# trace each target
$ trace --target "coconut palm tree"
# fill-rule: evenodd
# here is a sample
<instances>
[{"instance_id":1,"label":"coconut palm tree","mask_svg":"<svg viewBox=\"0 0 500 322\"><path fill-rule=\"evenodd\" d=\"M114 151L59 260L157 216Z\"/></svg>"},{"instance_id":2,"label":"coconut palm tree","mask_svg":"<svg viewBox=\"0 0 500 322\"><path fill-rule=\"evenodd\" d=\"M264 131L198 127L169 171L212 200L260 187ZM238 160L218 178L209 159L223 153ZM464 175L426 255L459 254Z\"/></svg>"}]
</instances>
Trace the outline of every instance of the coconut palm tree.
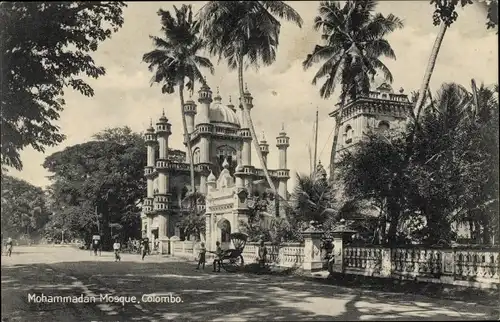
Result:
<instances>
[{"instance_id":1,"label":"coconut palm tree","mask_svg":"<svg viewBox=\"0 0 500 322\"><path fill-rule=\"evenodd\" d=\"M188 151L190 166L191 190L195 192L195 185L193 153L189 136L186 119L183 111L184 103L184 89L185 87L192 92L194 91L194 85L196 81L204 82L204 78L199 67L207 68L213 74L214 71L213 66L209 59L198 55L204 47L204 41L199 36L200 24L193 19L192 8L190 5L183 5L180 9L174 6L174 18L169 11L159 10L158 14L161 18L163 38L150 36L154 43L155 49L143 55L143 61L149 64L149 70L154 72L151 82L152 84L156 83L163 84L162 89L162 93L173 94L177 85L180 98L181 106L181 112L184 135L184 140Z\"/></svg>"},{"instance_id":2,"label":"coconut palm tree","mask_svg":"<svg viewBox=\"0 0 500 322\"><path fill-rule=\"evenodd\" d=\"M311 54L309 54L303 63L305 69L310 68L313 64L321 62L322 64L313 78L312 82L315 86L320 79L326 79L320 89L321 98L329 98L339 84L341 88L340 99L340 106L336 118L333 143L330 161L330 179L334 178L334 166L342 111L347 99L354 99L361 94L368 93L370 85L377 73L381 72L386 81L392 82L393 78L389 69L378 59L383 56L393 59L396 58L394 51L385 37L395 30L403 27L403 22L397 17L391 14L384 16L379 13L374 13L378 2L372 0L360 1L347 0L343 7L336 1L321 1L318 10L319 15L315 18L314 29L322 31L322 38L325 44L316 46Z\"/></svg>"},{"instance_id":3,"label":"coconut palm tree","mask_svg":"<svg viewBox=\"0 0 500 322\"><path fill-rule=\"evenodd\" d=\"M279 196L270 177L259 146L249 108L245 100L244 79L244 69L249 66L258 67L262 65L270 65L275 61L277 48L279 43L280 23L278 19L284 19L296 24L301 28L302 22L301 17L293 8L281 1L209 1L200 11L199 15L203 25L203 36L207 41L207 47L213 55L217 56L220 61L223 57L231 69L237 69L240 100L248 126L250 130L254 146L268 183L276 196ZM284 200L288 196L281 196Z\"/></svg>"},{"instance_id":4,"label":"coconut palm tree","mask_svg":"<svg viewBox=\"0 0 500 322\"><path fill-rule=\"evenodd\" d=\"M296 181L297 183L292 194L292 207L295 215L294 218L296 224L301 223L308 223L314 221L323 224L330 222L336 222L339 218L339 213L334 195L334 189L331 183L326 180L326 172L320 164L312 175L301 175L297 174Z\"/></svg>"}]
</instances>

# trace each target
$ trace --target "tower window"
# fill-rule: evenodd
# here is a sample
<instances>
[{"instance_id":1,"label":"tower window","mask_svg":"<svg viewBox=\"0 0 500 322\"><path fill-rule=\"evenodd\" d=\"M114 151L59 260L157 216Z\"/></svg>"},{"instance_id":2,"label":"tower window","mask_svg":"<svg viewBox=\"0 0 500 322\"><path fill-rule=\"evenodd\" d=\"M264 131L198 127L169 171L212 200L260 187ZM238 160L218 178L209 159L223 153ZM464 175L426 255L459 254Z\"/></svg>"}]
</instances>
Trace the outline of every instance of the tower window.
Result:
<instances>
[{"instance_id":1,"label":"tower window","mask_svg":"<svg viewBox=\"0 0 500 322\"><path fill-rule=\"evenodd\" d=\"M345 143L348 144L352 142L353 130L351 126L349 125L347 125L345 129L344 134Z\"/></svg>"},{"instance_id":2,"label":"tower window","mask_svg":"<svg viewBox=\"0 0 500 322\"><path fill-rule=\"evenodd\" d=\"M193 163L196 164L200 163L200 150L201 149L197 148L193 151Z\"/></svg>"}]
</instances>

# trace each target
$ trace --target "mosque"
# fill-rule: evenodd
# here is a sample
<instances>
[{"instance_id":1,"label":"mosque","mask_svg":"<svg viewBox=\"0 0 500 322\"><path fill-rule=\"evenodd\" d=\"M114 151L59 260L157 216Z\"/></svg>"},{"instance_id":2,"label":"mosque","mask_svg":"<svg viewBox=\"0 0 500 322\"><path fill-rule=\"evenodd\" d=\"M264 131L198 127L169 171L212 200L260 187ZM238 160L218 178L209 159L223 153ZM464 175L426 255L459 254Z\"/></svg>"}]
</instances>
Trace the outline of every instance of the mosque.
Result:
<instances>
[{"instance_id":1,"label":"mosque","mask_svg":"<svg viewBox=\"0 0 500 322\"><path fill-rule=\"evenodd\" d=\"M252 139L242 105L237 108L232 104L230 96L228 105L223 103L218 88L216 95L212 99L212 91L205 83L198 92L198 105L191 99L186 101L183 108L192 149L195 168L195 180L196 190L203 194L207 194L207 180L216 176L225 168L233 175L237 166L245 187L250 188L256 181L265 180L264 171L252 165L251 155ZM143 234L152 240L160 240L174 236L182 237L182 231L179 227L181 216L181 201L191 189L189 158L189 154L180 155L169 148L169 137L172 132L171 125L163 112L154 129L152 122L145 135L147 147L147 164L145 168L145 176L147 180L147 195L143 202L141 221ZM279 156L278 170L268 170L280 196L288 198L287 183L290 177L287 165L287 149L289 145L289 139L283 126L276 140ZM266 163L269 152L269 145L263 136L259 144ZM244 99L249 108L253 108L253 98L249 90L245 88Z\"/></svg>"}]
</instances>

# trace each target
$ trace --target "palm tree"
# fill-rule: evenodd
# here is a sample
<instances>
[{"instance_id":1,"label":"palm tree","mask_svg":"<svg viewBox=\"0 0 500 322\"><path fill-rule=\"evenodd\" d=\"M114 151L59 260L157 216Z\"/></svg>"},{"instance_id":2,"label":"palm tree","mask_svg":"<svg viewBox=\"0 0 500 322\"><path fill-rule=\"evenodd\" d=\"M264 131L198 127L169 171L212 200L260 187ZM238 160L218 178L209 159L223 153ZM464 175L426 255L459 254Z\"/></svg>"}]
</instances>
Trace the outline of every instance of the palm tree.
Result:
<instances>
[{"instance_id":1,"label":"palm tree","mask_svg":"<svg viewBox=\"0 0 500 322\"><path fill-rule=\"evenodd\" d=\"M253 66L257 68L261 65L269 65L275 62L281 24L277 18L285 19L294 23L301 27L302 23L301 17L293 8L281 1L209 1L200 11L200 20L203 24L203 34L208 43L207 47L213 55L217 56L220 61L223 57L231 69L237 69L240 99L240 103L243 107L245 117L250 130L254 146L268 183L276 196L279 196L270 177L259 146L249 108L245 100L244 81L243 73L244 67ZM287 196L281 196L285 201Z\"/></svg>"},{"instance_id":2,"label":"palm tree","mask_svg":"<svg viewBox=\"0 0 500 322\"><path fill-rule=\"evenodd\" d=\"M433 16L433 23L440 26L440 28L431 52L428 63L421 86L419 92L419 96L415 108L416 114L415 112L416 121L418 122L421 110L424 105L425 97L423 93L427 93L430 81L445 34L449 26L456 21L458 14L456 11L456 7L459 3L463 7L474 2L470 0L453 0L449 1L431 0L431 4L435 5L435 10ZM488 29L496 26L495 12L499 2L495 0L488 3L488 19L487 23Z\"/></svg>"},{"instance_id":3,"label":"palm tree","mask_svg":"<svg viewBox=\"0 0 500 322\"><path fill-rule=\"evenodd\" d=\"M333 180L335 159L342 112L347 99L354 99L361 94L367 93L370 89L370 85L378 71L382 72L383 76L387 81L392 82L393 78L391 72L379 59L382 55L395 60L396 56L385 36L397 29L403 27L403 22L397 17L391 14L386 17L379 13L373 13L378 2L369 0L363 1L348 0L342 8L338 1L322 1L318 9L319 15L315 18L314 25L315 30L322 30L322 38L325 43L323 46L317 45L303 63L304 68L308 70L314 63L323 62L311 82L314 86L321 78L327 78L319 90L322 98L329 98L333 93L337 85L341 85L340 106L336 115L334 136L330 162L330 179Z\"/></svg>"},{"instance_id":4,"label":"palm tree","mask_svg":"<svg viewBox=\"0 0 500 322\"><path fill-rule=\"evenodd\" d=\"M481 86L470 93L465 87L455 84L443 84L431 106L422 109L420 129L415 137L411 168L415 170L420 169L424 175L420 185L424 187L431 181L439 187L437 191L428 192L424 189L419 190L420 198L414 201L428 219L428 227L432 242L446 237L445 232L450 229L451 222L468 223L476 239L482 237L484 243L489 243L491 232L498 231L498 181L490 178L498 178L498 167L493 166L498 163L498 100L492 89ZM429 187L433 187L432 182Z\"/></svg>"},{"instance_id":5,"label":"palm tree","mask_svg":"<svg viewBox=\"0 0 500 322\"><path fill-rule=\"evenodd\" d=\"M149 70L154 72L151 83L162 83L162 93L173 94L177 85L181 103L181 112L184 135L184 140L188 151L190 166L191 190L195 191L195 183L193 153L189 136L186 119L183 111L184 103L184 86L193 93L194 89L194 83L197 81L205 82L199 67L207 68L213 74L214 70L212 64L208 58L198 56L199 52L204 48L204 41L199 37L200 25L197 21L193 20L192 7L184 4L180 9L174 6L175 19L169 11L159 10L157 14L161 17L162 31L164 34L164 38L150 36L154 43L156 49L143 55L143 61L149 64Z\"/></svg>"},{"instance_id":6,"label":"palm tree","mask_svg":"<svg viewBox=\"0 0 500 322\"><path fill-rule=\"evenodd\" d=\"M314 173L310 175L301 175L297 174L296 185L292 194L292 204L295 224L306 223L313 221L323 224L330 222L331 223L338 220L339 211L336 208L337 204L334 197L334 189L331 183L326 180L326 172L323 168L320 163Z\"/></svg>"}]
</instances>

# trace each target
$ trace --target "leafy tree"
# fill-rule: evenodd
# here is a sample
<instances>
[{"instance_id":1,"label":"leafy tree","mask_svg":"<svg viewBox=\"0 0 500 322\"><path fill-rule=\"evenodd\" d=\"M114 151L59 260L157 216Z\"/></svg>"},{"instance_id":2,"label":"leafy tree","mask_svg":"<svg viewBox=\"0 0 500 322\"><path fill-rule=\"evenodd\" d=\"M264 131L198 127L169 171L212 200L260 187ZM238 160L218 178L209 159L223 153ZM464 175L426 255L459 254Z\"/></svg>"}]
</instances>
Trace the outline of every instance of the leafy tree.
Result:
<instances>
[{"instance_id":1,"label":"leafy tree","mask_svg":"<svg viewBox=\"0 0 500 322\"><path fill-rule=\"evenodd\" d=\"M182 201L182 217L180 223L180 227L183 231L185 236L194 235L198 239L205 234L205 207L205 196L198 192L191 192L186 195Z\"/></svg>"},{"instance_id":2,"label":"leafy tree","mask_svg":"<svg viewBox=\"0 0 500 322\"><path fill-rule=\"evenodd\" d=\"M207 47L211 53L220 59L224 58L231 69L237 69L240 99L240 103L244 112L246 124L250 130L255 149L268 183L275 195L279 196L273 183L261 152L250 112L250 108L246 99L250 93L245 91L243 73L245 67L252 66L256 68L262 65L270 65L276 60L276 52L279 42L279 34L281 25L278 18L290 21L301 27L302 23L301 17L293 8L281 1L209 1L200 11L199 21L203 24L203 36L207 41ZM285 201L287 196L281 196Z\"/></svg>"},{"instance_id":3,"label":"leafy tree","mask_svg":"<svg viewBox=\"0 0 500 322\"><path fill-rule=\"evenodd\" d=\"M46 158L43 166L54 174L51 178L51 191L54 201L55 212L65 216L67 225L71 231L75 232L86 238L98 232L102 233L106 244L110 243L110 224L119 223L124 227L125 238L139 236L140 230L139 204L145 195L145 182L143 171L146 161L146 150L144 141L138 134L128 132L126 128L107 130L96 135L97 138L106 138L110 141L93 141L69 147Z\"/></svg>"},{"instance_id":4,"label":"leafy tree","mask_svg":"<svg viewBox=\"0 0 500 322\"><path fill-rule=\"evenodd\" d=\"M1 219L2 233L15 238L25 234L29 238L38 237L42 229L48 221L49 213L46 205L45 194L41 188L34 186L27 182L4 174L1 177L2 184L1 203L2 214Z\"/></svg>"},{"instance_id":5,"label":"leafy tree","mask_svg":"<svg viewBox=\"0 0 500 322\"><path fill-rule=\"evenodd\" d=\"M149 71L155 70L151 83L162 83L162 93L173 94L177 85L181 104L181 112L184 135L184 139L189 155L191 183L191 189L195 192L195 182L193 152L191 146L184 110L184 86L193 92L195 81L205 82L199 67L208 68L211 73L213 73L213 66L209 59L198 55L204 46L204 42L199 36L200 25L197 21L193 20L192 7L184 5L179 9L174 5L175 19L169 11L159 10L157 14L161 17L162 31L164 34L164 38L150 36L154 42L156 49L143 55L143 61L149 64ZM186 85L186 78L188 81Z\"/></svg>"},{"instance_id":6,"label":"leafy tree","mask_svg":"<svg viewBox=\"0 0 500 322\"><path fill-rule=\"evenodd\" d=\"M487 22L486 24L488 29L492 28L496 28L498 25L498 1L496 0L487 0L488 10L487 18ZM498 31L497 29L497 33L498 35Z\"/></svg>"},{"instance_id":7,"label":"leafy tree","mask_svg":"<svg viewBox=\"0 0 500 322\"><path fill-rule=\"evenodd\" d=\"M326 79L320 89L320 96L326 99L332 95L337 85L341 85L340 106L336 117L333 143L330 161L330 180L334 178L336 152L341 120L342 111L347 99L353 99L362 94L366 94L370 89L370 84L379 70L387 81L392 82L392 75L388 68L378 59L383 56L392 59L396 59L395 53L385 37L395 30L403 27L403 22L397 17L391 14L386 17L379 13L374 13L378 1L352 1L348 0L342 8L338 1L321 1L318 10L319 15L315 18L314 25L315 30L321 30L324 45L316 45L312 54L309 54L303 63L305 69L311 68L313 64L323 62L312 81L314 85L322 79Z\"/></svg>"},{"instance_id":8,"label":"leafy tree","mask_svg":"<svg viewBox=\"0 0 500 322\"><path fill-rule=\"evenodd\" d=\"M128 125L123 127L113 128L107 128L100 132L93 135L93 138L98 141L108 141L117 143L122 145L133 144L137 144L137 147L147 149L142 134L138 133L134 133Z\"/></svg>"},{"instance_id":9,"label":"leafy tree","mask_svg":"<svg viewBox=\"0 0 500 322\"><path fill-rule=\"evenodd\" d=\"M381 215L384 216L380 222L382 239L386 242L395 243L397 236L397 228L406 205L405 192L409 184L403 157L406 148L404 137L396 134L392 135L388 138L376 133L370 133L359 145L355 150L346 152L340 161L341 177L345 187L345 194L352 199L361 198L372 201L385 208ZM386 223L390 224L389 229L385 231Z\"/></svg>"},{"instance_id":10,"label":"leafy tree","mask_svg":"<svg viewBox=\"0 0 500 322\"><path fill-rule=\"evenodd\" d=\"M104 1L94 2L1 2L0 7L0 21L2 21L0 31L0 50L2 54L1 75L1 122L2 126L1 143L1 164L22 169L19 151L28 146L43 152L46 146L53 146L63 141L65 137L53 122L58 119L65 105L64 92L67 88L75 90L86 96L94 96L94 91L86 82L84 77L97 78L105 74L105 68L96 65L90 54L98 49L98 44L108 38L123 25L122 10L125 6L124 2Z\"/></svg>"},{"instance_id":11,"label":"leafy tree","mask_svg":"<svg viewBox=\"0 0 500 322\"><path fill-rule=\"evenodd\" d=\"M449 243L456 238L452 223L470 223L471 231L475 231L477 242L490 243L492 235L498 234L498 171L496 165L498 161L498 94L483 86L478 89L478 109L474 105L473 95L463 87L455 84L444 84L435 97L423 111L422 117L419 123L420 131L414 132L412 128L417 125L413 121L405 133L394 134L370 133L357 149L345 155L341 163L342 174L347 194L352 197L375 201L383 208L390 226L387 236L388 241L395 242L403 227L413 223L415 227L411 228L425 243L434 244L444 241ZM408 146L412 146L412 154L407 159ZM410 139L412 133L417 133L414 139Z\"/></svg>"}]
</instances>

